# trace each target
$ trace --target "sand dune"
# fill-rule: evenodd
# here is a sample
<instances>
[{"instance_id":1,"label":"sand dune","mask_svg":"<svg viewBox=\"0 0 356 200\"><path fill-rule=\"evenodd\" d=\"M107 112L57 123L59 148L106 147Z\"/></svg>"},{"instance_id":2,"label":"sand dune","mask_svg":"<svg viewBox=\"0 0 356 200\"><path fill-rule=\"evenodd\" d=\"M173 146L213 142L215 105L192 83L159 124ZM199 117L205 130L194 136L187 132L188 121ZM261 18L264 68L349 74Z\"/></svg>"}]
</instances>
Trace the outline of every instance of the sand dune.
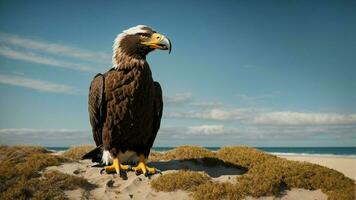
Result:
<instances>
[{"instance_id":1,"label":"sand dune","mask_svg":"<svg viewBox=\"0 0 356 200\"><path fill-rule=\"evenodd\" d=\"M101 168L96 167L92 167L93 165L89 160L82 161L71 163L65 163L59 166L48 167L47 170L57 170L61 172L86 178L90 182L95 184L99 187L90 191L79 190L67 191L66 193L70 199L155 199L190 199L189 195L186 191L166 192L155 192L150 186L150 179L142 175L137 176L132 172L127 173L127 180L123 180L115 174L100 174ZM215 181L222 181L220 182L231 181L235 177L243 173L243 171L235 168L231 168L220 165L209 167L197 164L191 161L184 161L170 160L172 161L153 162L149 164L162 170L164 174L172 172L181 169L189 169L193 171L199 171L207 173ZM347 158L327 157L312 157L290 156L282 156L285 158L293 160L306 161L326 166L340 171L349 177L355 179L355 170L351 167L356 165L356 159ZM327 196L321 192L321 190L310 191L302 189L292 189L285 192L278 197L265 197L257 198L262 200L277 199L287 200L308 199L318 200L327 199ZM247 197L246 200L252 200L256 198ZM158 174L151 177L153 179L159 176L161 176Z\"/></svg>"},{"instance_id":2,"label":"sand dune","mask_svg":"<svg viewBox=\"0 0 356 200\"><path fill-rule=\"evenodd\" d=\"M66 192L70 200L71 199L82 199L87 197L90 199L150 199L158 199L175 199L189 199L188 193L184 191L168 192L155 192L149 185L150 181L161 174L157 174L149 178L142 175L136 176L134 172L127 172L127 180L124 180L116 174L100 174L101 167L91 167L94 165L88 160L71 163L67 163L57 166L48 167L47 170L57 170L64 173L80 176L88 180L92 183L97 185L98 187L90 192L80 189ZM149 164L163 171L162 174L164 174L176 171L180 169L189 169L193 171L203 171L213 178L214 181L222 181L220 182L231 181L243 171L235 168L228 168L220 165L212 167L207 167L200 165L198 165L190 161L181 161L173 160L171 161L153 162Z\"/></svg>"}]
</instances>

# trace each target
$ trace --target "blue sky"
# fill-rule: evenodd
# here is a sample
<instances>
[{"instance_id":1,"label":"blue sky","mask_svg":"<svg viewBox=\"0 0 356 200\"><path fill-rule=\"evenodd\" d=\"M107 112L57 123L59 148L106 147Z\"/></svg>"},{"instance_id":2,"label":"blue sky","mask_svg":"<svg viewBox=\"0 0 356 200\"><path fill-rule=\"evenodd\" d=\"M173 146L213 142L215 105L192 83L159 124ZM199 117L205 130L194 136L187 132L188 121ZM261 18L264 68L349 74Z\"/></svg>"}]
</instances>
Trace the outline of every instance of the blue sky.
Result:
<instances>
[{"instance_id":1,"label":"blue sky","mask_svg":"<svg viewBox=\"0 0 356 200\"><path fill-rule=\"evenodd\" d=\"M173 146L187 144L210 146L234 145L271 146L356 146L356 39L356 23L355 2L349 1L158 1L151 2L141 1L0 1L0 144L37 144L49 146L65 146L92 143L87 110L87 94L91 79L98 72L103 72L111 67L111 46L116 35L127 28L140 24L145 24L168 36L173 44L172 54L158 50L147 57L155 79L161 83L165 97L164 115L161 128L154 146Z\"/></svg>"}]
</instances>

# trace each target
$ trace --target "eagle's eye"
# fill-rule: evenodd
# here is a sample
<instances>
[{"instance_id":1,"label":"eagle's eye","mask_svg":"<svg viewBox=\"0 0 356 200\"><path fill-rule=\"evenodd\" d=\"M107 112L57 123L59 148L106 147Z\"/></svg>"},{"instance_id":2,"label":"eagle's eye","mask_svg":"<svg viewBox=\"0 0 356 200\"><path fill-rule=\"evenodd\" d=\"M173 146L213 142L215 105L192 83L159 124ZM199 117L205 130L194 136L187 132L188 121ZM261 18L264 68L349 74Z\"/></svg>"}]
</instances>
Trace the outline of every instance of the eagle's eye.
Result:
<instances>
[{"instance_id":1,"label":"eagle's eye","mask_svg":"<svg viewBox=\"0 0 356 200\"><path fill-rule=\"evenodd\" d=\"M150 34L148 33L139 33L137 34L141 37L139 38L145 39L149 38Z\"/></svg>"}]
</instances>

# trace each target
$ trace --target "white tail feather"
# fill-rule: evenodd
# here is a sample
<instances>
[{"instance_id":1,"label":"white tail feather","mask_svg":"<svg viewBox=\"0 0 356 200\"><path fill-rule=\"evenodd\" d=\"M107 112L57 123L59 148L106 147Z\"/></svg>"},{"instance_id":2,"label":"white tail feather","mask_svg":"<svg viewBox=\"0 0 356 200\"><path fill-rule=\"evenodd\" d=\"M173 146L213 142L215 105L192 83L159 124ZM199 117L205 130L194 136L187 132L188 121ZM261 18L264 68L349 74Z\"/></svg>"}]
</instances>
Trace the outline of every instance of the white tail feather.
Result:
<instances>
[{"instance_id":1,"label":"white tail feather","mask_svg":"<svg viewBox=\"0 0 356 200\"><path fill-rule=\"evenodd\" d=\"M109 163L112 163L112 158L110 152L108 150L104 150L102 157L102 161L105 165L109 165Z\"/></svg>"}]
</instances>

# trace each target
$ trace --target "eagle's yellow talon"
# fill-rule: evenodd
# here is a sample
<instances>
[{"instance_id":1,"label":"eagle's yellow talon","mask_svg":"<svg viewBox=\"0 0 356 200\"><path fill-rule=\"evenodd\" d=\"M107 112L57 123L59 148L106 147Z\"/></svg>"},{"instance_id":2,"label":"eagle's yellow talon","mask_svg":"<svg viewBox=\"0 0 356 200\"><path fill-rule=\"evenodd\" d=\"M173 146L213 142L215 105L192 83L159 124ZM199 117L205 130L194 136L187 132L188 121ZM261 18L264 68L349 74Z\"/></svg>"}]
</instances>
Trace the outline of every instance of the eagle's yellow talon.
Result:
<instances>
[{"instance_id":1,"label":"eagle's yellow talon","mask_svg":"<svg viewBox=\"0 0 356 200\"><path fill-rule=\"evenodd\" d=\"M108 166L105 166L104 168L107 173L114 172L115 172L115 167L112 165Z\"/></svg>"},{"instance_id":2,"label":"eagle's yellow talon","mask_svg":"<svg viewBox=\"0 0 356 200\"><path fill-rule=\"evenodd\" d=\"M145 175L158 173L156 169L152 167L148 167L145 162L144 156L142 155L140 155L140 159L138 164L137 166L132 168L136 173L137 175L140 171L141 172Z\"/></svg>"},{"instance_id":3,"label":"eagle's yellow talon","mask_svg":"<svg viewBox=\"0 0 356 200\"><path fill-rule=\"evenodd\" d=\"M105 166L104 168L107 173L115 172L120 175L120 171L127 171L131 168L127 165L124 165L120 164L119 160L118 158L114 158L113 163L113 164L109 166Z\"/></svg>"}]
</instances>

